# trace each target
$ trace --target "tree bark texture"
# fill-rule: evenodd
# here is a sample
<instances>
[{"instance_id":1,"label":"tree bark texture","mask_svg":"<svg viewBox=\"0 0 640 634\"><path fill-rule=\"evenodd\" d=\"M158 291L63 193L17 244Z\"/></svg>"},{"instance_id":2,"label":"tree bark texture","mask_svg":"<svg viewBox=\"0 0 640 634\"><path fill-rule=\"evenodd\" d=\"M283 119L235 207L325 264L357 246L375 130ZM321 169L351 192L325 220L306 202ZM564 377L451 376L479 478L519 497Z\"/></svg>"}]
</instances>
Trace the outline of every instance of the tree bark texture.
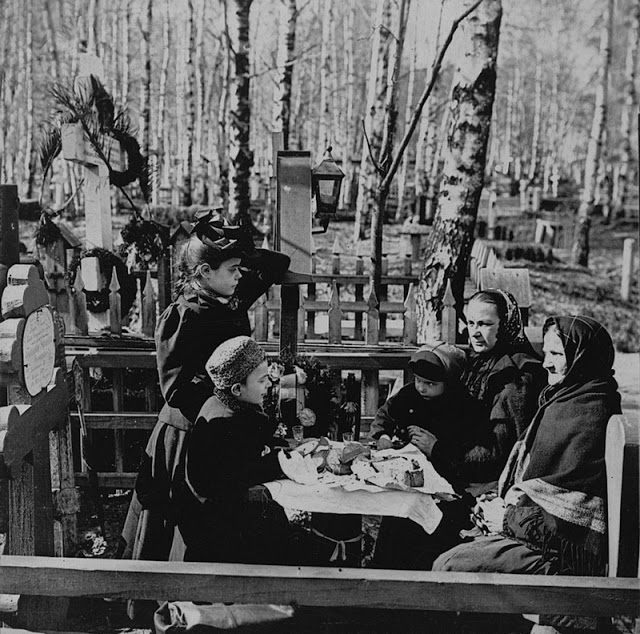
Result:
<instances>
[{"instance_id":1,"label":"tree bark texture","mask_svg":"<svg viewBox=\"0 0 640 634\"><path fill-rule=\"evenodd\" d=\"M346 54L343 74L346 84L346 97L344 121L345 125L345 145L343 165L345 176L341 192L341 208L349 208L352 200L352 187L354 176L354 168L352 160L355 150L354 141L357 131L353 129L355 125L354 116L354 103L356 76L355 71L355 27L356 7L355 3L349 3L347 16L343 23L343 40Z\"/></svg>"},{"instance_id":2,"label":"tree bark texture","mask_svg":"<svg viewBox=\"0 0 640 634\"><path fill-rule=\"evenodd\" d=\"M386 85L390 36L391 9L390 0L378 0L374 23L374 33L371 46L371 60L367 84L367 101L363 126L365 137L362 147L355 220L354 237L355 241L364 238L367 224L372 210L376 204L376 194L377 172L371 156L378 158L380 151L384 129L384 104Z\"/></svg>"},{"instance_id":3,"label":"tree bark texture","mask_svg":"<svg viewBox=\"0 0 640 634\"><path fill-rule=\"evenodd\" d=\"M586 159L585 168L584 184L577 218L572 251L572 264L582 266L588 266L589 254L589 232L596 191L598 170L602 148L603 131L606 124L607 112L607 95L611 54L611 34L615 0L608 0L603 16L603 21L600 38L600 64L596 91L594 112Z\"/></svg>"},{"instance_id":4,"label":"tree bark texture","mask_svg":"<svg viewBox=\"0 0 640 634\"><path fill-rule=\"evenodd\" d=\"M167 87L169 68L169 61L171 38L171 28L169 16L169 0L165 0L164 13L162 23L162 57L160 73L158 99L158 109L156 137L156 149L165 169L163 176L163 183L168 175L166 171L170 163L168 137L168 132L165 127L167 100Z\"/></svg>"},{"instance_id":5,"label":"tree bark texture","mask_svg":"<svg viewBox=\"0 0 640 634\"><path fill-rule=\"evenodd\" d=\"M485 161L496 85L496 66L502 9L501 0L484 0L463 24L461 46L451 99L451 118L435 223L428 241L417 292L418 326L418 339L422 342L439 334L438 323L447 282L450 278L459 309L461 309L466 265L471 250L480 194L483 186Z\"/></svg>"},{"instance_id":6,"label":"tree bark texture","mask_svg":"<svg viewBox=\"0 0 640 634\"><path fill-rule=\"evenodd\" d=\"M531 184L535 182L538 176L538 170L540 147L541 117L542 117L542 62L541 55L537 52L535 65L534 111L533 130L531 149L531 158L529 168L528 179Z\"/></svg>"},{"instance_id":7,"label":"tree bark texture","mask_svg":"<svg viewBox=\"0 0 640 634\"><path fill-rule=\"evenodd\" d=\"M617 195L614 204L615 216L624 215L628 196L629 182L632 171L633 153L632 148L632 119L637 110L636 75L636 69L640 36L640 0L634 0L633 11L629 27L625 66L624 101L621 116L621 134L620 165L617 177L616 189Z\"/></svg>"},{"instance_id":8,"label":"tree bark texture","mask_svg":"<svg viewBox=\"0 0 640 634\"><path fill-rule=\"evenodd\" d=\"M228 214L231 222L246 225L250 223L249 211L250 203L249 181L253 159L249 144L250 131L249 70L249 19L252 0L234 0L230 6L229 21L229 29L232 71L230 81L229 118L229 199Z\"/></svg>"},{"instance_id":9,"label":"tree bark texture","mask_svg":"<svg viewBox=\"0 0 640 634\"><path fill-rule=\"evenodd\" d=\"M185 104L186 109L185 132L185 148L182 193L183 199L181 204L188 206L192 204L192 180L194 161L196 106L196 99L195 95L196 89L195 56L196 30L194 0L187 0L188 10L187 26L188 42L186 49L186 81Z\"/></svg>"},{"instance_id":10,"label":"tree bark texture","mask_svg":"<svg viewBox=\"0 0 640 634\"><path fill-rule=\"evenodd\" d=\"M274 106L274 130L281 130L283 134L283 142L285 150L289 148L291 109L292 81L294 62L296 31L297 11L296 0L282 0L280 7L280 28L277 54L278 76L278 84L276 90L276 98Z\"/></svg>"},{"instance_id":11,"label":"tree bark texture","mask_svg":"<svg viewBox=\"0 0 640 634\"><path fill-rule=\"evenodd\" d=\"M146 0L146 5L143 7L140 31L141 56L143 64L143 72L140 84L139 129L140 148L143 155L149 157L150 141L151 115L151 106L150 101L152 76L151 71L151 37L153 20L152 19L152 12L153 0Z\"/></svg>"}]
</instances>

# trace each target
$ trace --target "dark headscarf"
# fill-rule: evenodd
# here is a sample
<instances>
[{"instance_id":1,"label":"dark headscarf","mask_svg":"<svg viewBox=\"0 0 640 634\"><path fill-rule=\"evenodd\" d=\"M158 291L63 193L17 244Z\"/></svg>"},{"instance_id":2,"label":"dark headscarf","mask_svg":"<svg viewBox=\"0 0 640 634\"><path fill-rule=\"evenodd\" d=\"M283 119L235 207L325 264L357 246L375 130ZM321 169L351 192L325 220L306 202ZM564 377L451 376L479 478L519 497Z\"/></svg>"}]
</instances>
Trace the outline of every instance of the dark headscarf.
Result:
<instances>
[{"instance_id":1,"label":"dark headscarf","mask_svg":"<svg viewBox=\"0 0 640 634\"><path fill-rule=\"evenodd\" d=\"M524 436L514 447L500 480L500 493L509 504L522 491L546 513L557 537L570 545L576 554L576 546L592 554L603 554L606 528L605 500L606 496L606 477L604 456L606 427L610 416L620 412L620 397L613 374L614 347L610 336L603 326L591 318L580 316L551 317L545 323L543 332L555 327L563 343L567 362L567 373L559 384L545 388L540 396L538 410Z\"/></svg>"},{"instance_id":2,"label":"dark headscarf","mask_svg":"<svg viewBox=\"0 0 640 634\"><path fill-rule=\"evenodd\" d=\"M471 396L480 400L485 400L491 375L499 361L506 355L513 355L516 366L536 359L536 355L526 335L519 307L514 297L510 292L499 289L486 289L475 294L469 299L469 303L474 300L495 305L500 320L496 343L493 349L487 352L477 353L470 349L468 362L462 377L462 381Z\"/></svg>"}]
</instances>

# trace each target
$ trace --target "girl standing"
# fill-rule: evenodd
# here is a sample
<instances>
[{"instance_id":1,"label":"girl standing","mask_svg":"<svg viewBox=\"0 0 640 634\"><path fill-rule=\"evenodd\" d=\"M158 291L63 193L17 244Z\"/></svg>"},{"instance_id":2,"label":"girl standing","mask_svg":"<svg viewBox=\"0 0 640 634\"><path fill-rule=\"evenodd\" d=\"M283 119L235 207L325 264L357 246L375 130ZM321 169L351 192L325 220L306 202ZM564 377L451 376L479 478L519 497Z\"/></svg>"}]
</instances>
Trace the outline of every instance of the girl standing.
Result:
<instances>
[{"instance_id":1,"label":"girl standing","mask_svg":"<svg viewBox=\"0 0 640 634\"><path fill-rule=\"evenodd\" d=\"M122 534L122 557L135 559L182 560L185 548L175 528L176 522L171 503L173 481L177 466L183 454L185 433L193 424L203 404L213 393L213 386L205 370L205 362L219 344L235 336L252 334L247 310L271 285L280 281L289 267L289 258L284 254L254 247L252 238L239 228L224 225L222 218L205 211L197 217L192 236L184 248L180 265L181 280L177 299L169 305L160 318L155 336L159 385L165 402L146 448L129 511Z\"/></svg>"}]
</instances>

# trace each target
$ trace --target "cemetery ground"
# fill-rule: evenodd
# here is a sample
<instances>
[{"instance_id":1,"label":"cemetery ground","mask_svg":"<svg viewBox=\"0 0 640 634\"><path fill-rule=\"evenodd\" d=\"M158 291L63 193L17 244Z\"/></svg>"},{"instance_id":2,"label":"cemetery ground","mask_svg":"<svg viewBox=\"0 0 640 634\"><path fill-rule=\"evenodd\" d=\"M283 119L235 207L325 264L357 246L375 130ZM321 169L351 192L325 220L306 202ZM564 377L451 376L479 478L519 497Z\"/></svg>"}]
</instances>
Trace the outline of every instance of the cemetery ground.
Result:
<instances>
[{"instance_id":1,"label":"cemetery ground","mask_svg":"<svg viewBox=\"0 0 640 634\"><path fill-rule=\"evenodd\" d=\"M591 232L591 253L589 269L571 266L568 262L568 253L554 250L554 262L534 262L518 261L506 262L505 266L527 266L530 271L533 300L529 325L541 327L546 317L553 314L580 313L592 316L606 325L613 337L616 347L616 376L621 388L624 410L640 409L640 342L638 270L637 257L633 277L634 281L629 302L620 300L621 261L623 239L629 237L638 238L638 221L624 221L605 225L597 218ZM128 505L129 493L113 492L102 495L105 517L105 543L97 542L91 533L96 531L96 498L86 488L82 493L81 514L79 518L79 535L88 533L86 542L79 545L78 556L113 557ZM72 604L71 621L74 630L90 632L149 632L149 629L137 630L127 618L123 601L106 602L99 599L87 599ZM351 240L352 222L332 222L327 233L314 236L315 240L318 273L330 273L333 253L339 245L341 271L353 271L357 252ZM336 611L328 624L317 616L318 631L331 632L413 631L410 621L402 626L397 613L391 622L385 621L386 615L378 614L358 630L349 616ZM385 251L389 257L389 274L401 274L406 248L400 225L390 225L385 228ZM462 624L456 631L467 632L496 631L494 618L475 614L473 623ZM365 518L364 526L366 537L364 552L371 551L377 530L377 518ZM21 239L31 251L35 223L21 223ZM633 632L633 624L618 620L616 632ZM438 628L439 616L433 613L429 618L430 630L434 632L445 631ZM505 631L529 631L521 623L505 623ZM401 287L390 287L390 300L400 300ZM127 219L114 219L114 241L119 231ZM81 238L85 227L80 223L74 228ZM413 263L413 274L419 273L419 263ZM363 250L366 268L368 264L367 250ZM276 631L294 631L282 626ZM138 626L150 628L150 622Z\"/></svg>"}]
</instances>

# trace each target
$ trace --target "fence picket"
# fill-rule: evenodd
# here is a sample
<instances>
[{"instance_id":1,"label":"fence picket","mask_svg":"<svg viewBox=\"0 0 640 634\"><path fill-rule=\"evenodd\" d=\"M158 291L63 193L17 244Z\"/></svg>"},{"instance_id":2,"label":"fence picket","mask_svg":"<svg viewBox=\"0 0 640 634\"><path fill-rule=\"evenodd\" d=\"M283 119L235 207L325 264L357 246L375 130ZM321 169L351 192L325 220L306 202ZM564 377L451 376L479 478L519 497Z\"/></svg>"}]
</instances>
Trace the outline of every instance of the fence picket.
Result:
<instances>
[{"instance_id":1,"label":"fence picket","mask_svg":"<svg viewBox=\"0 0 640 634\"><path fill-rule=\"evenodd\" d=\"M441 320L441 339L446 342L454 344L456 342L457 328L457 319L455 305L455 298L451 286L451 281L449 278L443 299L443 306Z\"/></svg>"},{"instance_id":2,"label":"fence picket","mask_svg":"<svg viewBox=\"0 0 640 634\"><path fill-rule=\"evenodd\" d=\"M156 323L156 307L155 296L151 280L151 274L149 270L147 270L145 280L144 290L141 295L142 295L141 313L142 317L142 333L151 337L154 335Z\"/></svg>"},{"instance_id":3,"label":"fence picket","mask_svg":"<svg viewBox=\"0 0 640 634\"><path fill-rule=\"evenodd\" d=\"M120 288L120 284L118 279L116 267L114 266L111 273L111 277L109 285L109 319L110 333L118 335L122 334L121 311L121 297L119 292Z\"/></svg>"},{"instance_id":4,"label":"fence picket","mask_svg":"<svg viewBox=\"0 0 640 634\"><path fill-rule=\"evenodd\" d=\"M403 324L403 345L415 345L417 341L417 311L414 285L410 283L408 292L404 304L405 308Z\"/></svg>"},{"instance_id":5,"label":"fence picket","mask_svg":"<svg viewBox=\"0 0 640 634\"><path fill-rule=\"evenodd\" d=\"M329 343L336 344L341 343L342 337L342 330L341 325L342 315L342 311L340 307L340 302L338 285L333 280L332 285L328 315L328 335Z\"/></svg>"},{"instance_id":6,"label":"fence picket","mask_svg":"<svg viewBox=\"0 0 640 634\"><path fill-rule=\"evenodd\" d=\"M266 295L262 294L258 299L254 307L254 331L253 336L258 341L267 341L268 335L268 312L266 302Z\"/></svg>"},{"instance_id":7,"label":"fence picket","mask_svg":"<svg viewBox=\"0 0 640 634\"><path fill-rule=\"evenodd\" d=\"M378 301L375 292L375 290L372 286L368 300L368 307L366 321L366 344L375 344L379 343L379 316Z\"/></svg>"}]
</instances>

